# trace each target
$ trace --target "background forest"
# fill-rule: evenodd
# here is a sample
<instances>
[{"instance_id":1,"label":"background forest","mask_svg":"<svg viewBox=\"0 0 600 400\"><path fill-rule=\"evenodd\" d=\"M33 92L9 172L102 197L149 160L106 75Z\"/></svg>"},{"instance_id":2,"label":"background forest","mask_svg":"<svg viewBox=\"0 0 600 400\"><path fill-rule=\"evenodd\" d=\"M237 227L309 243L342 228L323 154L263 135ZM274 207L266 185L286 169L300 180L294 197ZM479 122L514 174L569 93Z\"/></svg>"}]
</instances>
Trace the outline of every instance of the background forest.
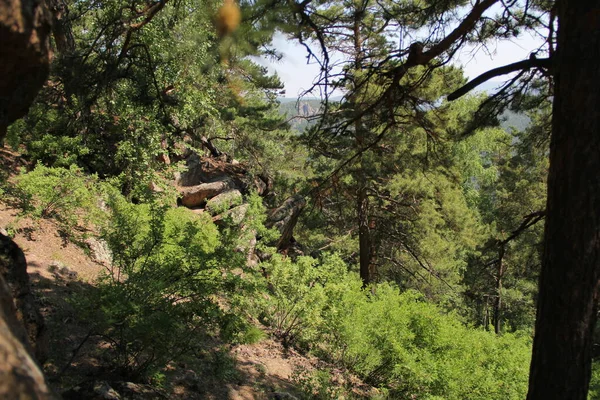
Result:
<instances>
[{"instance_id":1,"label":"background forest","mask_svg":"<svg viewBox=\"0 0 600 400\"><path fill-rule=\"evenodd\" d=\"M255 398L521 399L526 398L542 258L554 84L544 61L556 48L554 1L342 0L232 2L185 0L47 0L53 16L52 43L55 52L48 79L25 117L8 127L3 154L16 154L22 168L16 172L3 163L2 210L16 210L16 218L1 221L10 237L24 236L50 223L63 239L91 253L90 240L103 245L108 255L99 274L77 288L65 303L79 336L69 344L51 352L44 366L54 389L67 398L83 398L81 381L136 382L155 389L141 398L176 398L175 377L181 364L224 385L237 381L232 347L272 339L302 355L320 360L319 367L296 371L291 386L256 387ZM512 39L527 31L541 35L548 40L510 73L504 86L489 94L475 90L463 96L467 78L449 61L461 46L483 47L495 41ZM258 57L279 58L271 40L277 31L306 46L309 62L319 63L322 71L308 97L321 94L321 100L278 101L283 83L258 62ZM49 315L50 348L59 346L63 313ZM600 398L600 369L594 369L588 398ZM83 378L81 358L94 358L93 378ZM200 385L181 398L210 398Z\"/></svg>"}]
</instances>

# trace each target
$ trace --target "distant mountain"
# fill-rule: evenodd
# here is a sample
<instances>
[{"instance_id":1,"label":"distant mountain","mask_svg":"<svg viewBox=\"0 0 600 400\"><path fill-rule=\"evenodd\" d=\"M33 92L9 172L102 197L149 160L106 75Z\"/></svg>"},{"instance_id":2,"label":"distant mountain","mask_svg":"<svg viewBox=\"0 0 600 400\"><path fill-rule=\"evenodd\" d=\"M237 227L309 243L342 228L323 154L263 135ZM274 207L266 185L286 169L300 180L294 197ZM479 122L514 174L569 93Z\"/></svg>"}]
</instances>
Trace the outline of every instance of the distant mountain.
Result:
<instances>
[{"instance_id":1,"label":"distant mountain","mask_svg":"<svg viewBox=\"0 0 600 400\"><path fill-rule=\"evenodd\" d=\"M279 98L280 104L279 112L287 117L292 128L300 133L316 122L309 119L321 112L321 100L314 98ZM507 110L499 117L500 121L500 127L508 132L513 128L519 131L526 129L531 122L530 118L526 115ZM477 90L492 93L503 83L491 81L480 86Z\"/></svg>"},{"instance_id":2,"label":"distant mountain","mask_svg":"<svg viewBox=\"0 0 600 400\"><path fill-rule=\"evenodd\" d=\"M526 129L531 123L531 119L527 115L508 110L506 110L500 117L500 127L506 131L510 131L511 129L515 129L518 131L522 131Z\"/></svg>"},{"instance_id":3,"label":"distant mountain","mask_svg":"<svg viewBox=\"0 0 600 400\"><path fill-rule=\"evenodd\" d=\"M299 132L303 132L306 128L315 122L308 119L318 114L321 108L321 99L297 99L281 98L280 101L280 107L279 112L287 117L292 128L293 129Z\"/></svg>"}]
</instances>

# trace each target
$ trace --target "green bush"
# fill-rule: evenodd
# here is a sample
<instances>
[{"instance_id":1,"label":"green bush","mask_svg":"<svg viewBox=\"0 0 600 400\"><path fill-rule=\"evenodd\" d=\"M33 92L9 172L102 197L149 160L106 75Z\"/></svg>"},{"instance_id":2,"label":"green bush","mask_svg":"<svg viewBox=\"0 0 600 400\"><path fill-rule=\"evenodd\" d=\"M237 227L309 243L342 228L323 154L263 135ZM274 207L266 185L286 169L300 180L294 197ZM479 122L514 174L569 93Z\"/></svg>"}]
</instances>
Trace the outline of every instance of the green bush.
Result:
<instances>
[{"instance_id":1,"label":"green bush","mask_svg":"<svg viewBox=\"0 0 600 400\"><path fill-rule=\"evenodd\" d=\"M312 372L301 367L296 369L292 375L291 379L302 391L302 398L309 400L327 400L348 399L353 398L350 390L341 387L332 382L332 374L330 370L325 369L312 371Z\"/></svg>"},{"instance_id":2,"label":"green bush","mask_svg":"<svg viewBox=\"0 0 600 400\"><path fill-rule=\"evenodd\" d=\"M361 290L361 281L356 274L346 272L345 267L339 258L331 256L319 263L311 258L301 258L295 263L275 257L268 265L272 294L263 306L265 318L275 329L276 333L301 344L311 343L311 350L335 363L344 365L372 384L387 389L391 398L440 399L523 399L526 393L531 339L528 335L509 334L497 336L490 332L464 326L456 316L445 314L436 306L425 301L421 295L413 291L401 292L396 286L388 284L377 285L372 291Z\"/></svg>"},{"instance_id":3,"label":"green bush","mask_svg":"<svg viewBox=\"0 0 600 400\"><path fill-rule=\"evenodd\" d=\"M15 177L12 194L24 215L34 218L52 218L58 221L67 232L76 227L82 222L89 222L99 219L100 210L97 206L98 196L95 191L97 179L93 176L87 176L78 168L72 165L69 169L63 168L51 168L38 164L32 171L28 172L21 170L21 174Z\"/></svg>"},{"instance_id":4,"label":"green bush","mask_svg":"<svg viewBox=\"0 0 600 400\"><path fill-rule=\"evenodd\" d=\"M271 297L262 304L262 320L272 326L275 330L275 334L287 344L300 341L308 343L317 338L318 330L323 323L323 310L327 302L326 288L329 281L343 275L346 267L339 259L326 263L317 267L317 261L310 257L300 257L294 262L279 255L274 255L269 261L262 264L269 278L269 286L272 291Z\"/></svg>"},{"instance_id":5,"label":"green bush","mask_svg":"<svg viewBox=\"0 0 600 400\"><path fill-rule=\"evenodd\" d=\"M231 273L231 269L240 267L244 259L233 255L232 247L225 245L219 232L208 216L195 214L184 208L171 208L158 201L147 204L134 205L126 201L117 190L110 188L106 191L110 217L103 226L103 236L113 253L113 264L99 282L97 290L75 301L86 321L92 325L95 334L102 336L110 344L106 356L113 368L121 374L134 379L155 374L170 361L200 349L202 337L222 331L231 337L246 326L232 309L227 312L220 297L239 288L239 277Z\"/></svg>"},{"instance_id":6,"label":"green bush","mask_svg":"<svg viewBox=\"0 0 600 400\"><path fill-rule=\"evenodd\" d=\"M590 384L590 388L588 394L588 399L592 400L600 398L600 361L595 361L592 365L592 375Z\"/></svg>"}]
</instances>

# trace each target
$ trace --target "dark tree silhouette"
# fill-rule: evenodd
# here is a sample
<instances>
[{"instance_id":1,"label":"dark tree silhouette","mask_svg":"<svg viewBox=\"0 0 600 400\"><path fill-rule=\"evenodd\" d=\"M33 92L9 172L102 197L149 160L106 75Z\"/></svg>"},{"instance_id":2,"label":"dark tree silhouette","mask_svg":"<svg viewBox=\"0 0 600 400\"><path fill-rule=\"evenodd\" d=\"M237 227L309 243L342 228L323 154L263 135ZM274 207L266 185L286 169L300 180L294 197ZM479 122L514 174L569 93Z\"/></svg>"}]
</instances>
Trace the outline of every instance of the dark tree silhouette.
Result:
<instances>
[{"instance_id":1,"label":"dark tree silhouette","mask_svg":"<svg viewBox=\"0 0 600 400\"><path fill-rule=\"evenodd\" d=\"M554 60L555 96L553 106L553 126L551 143L546 225L537 317L531 367L528 400L586 399L591 375L592 338L596 317L600 268L600 112L600 0L588 1L561 1L556 3L558 22L558 42Z\"/></svg>"}]
</instances>

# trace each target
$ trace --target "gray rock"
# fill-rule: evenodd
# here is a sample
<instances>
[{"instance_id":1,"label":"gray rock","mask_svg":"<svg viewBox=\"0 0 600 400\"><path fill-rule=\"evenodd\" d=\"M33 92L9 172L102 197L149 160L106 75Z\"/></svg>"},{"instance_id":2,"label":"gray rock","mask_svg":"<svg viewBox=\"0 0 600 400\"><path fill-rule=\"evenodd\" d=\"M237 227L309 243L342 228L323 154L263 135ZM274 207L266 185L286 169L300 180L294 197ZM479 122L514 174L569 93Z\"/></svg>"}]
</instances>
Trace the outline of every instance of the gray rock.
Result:
<instances>
[{"instance_id":1,"label":"gray rock","mask_svg":"<svg viewBox=\"0 0 600 400\"><path fill-rule=\"evenodd\" d=\"M107 242L101 239L91 237L84 240L89 249L90 249L93 260L101 264L106 265L111 265L113 256Z\"/></svg>"},{"instance_id":2,"label":"gray rock","mask_svg":"<svg viewBox=\"0 0 600 400\"><path fill-rule=\"evenodd\" d=\"M106 382L100 381L95 383L93 389L94 393L98 395L100 399L107 400L121 400L121 396Z\"/></svg>"},{"instance_id":3,"label":"gray rock","mask_svg":"<svg viewBox=\"0 0 600 400\"><path fill-rule=\"evenodd\" d=\"M244 220L246 216L247 212L249 208L249 204L242 204L231 209L227 211L220 215L221 219L225 220L229 220L232 224L236 225L240 225Z\"/></svg>"},{"instance_id":4,"label":"gray rock","mask_svg":"<svg viewBox=\"0 0 600 400\"><path fill-rule=\"evenodd\" d=\"M205 208L211 215L215 215L223 213L231 208L236 206L241 205L243 199L240 191L235 189L226 191L210 199L207 203Z\"/></svg>"}]
</instances>

